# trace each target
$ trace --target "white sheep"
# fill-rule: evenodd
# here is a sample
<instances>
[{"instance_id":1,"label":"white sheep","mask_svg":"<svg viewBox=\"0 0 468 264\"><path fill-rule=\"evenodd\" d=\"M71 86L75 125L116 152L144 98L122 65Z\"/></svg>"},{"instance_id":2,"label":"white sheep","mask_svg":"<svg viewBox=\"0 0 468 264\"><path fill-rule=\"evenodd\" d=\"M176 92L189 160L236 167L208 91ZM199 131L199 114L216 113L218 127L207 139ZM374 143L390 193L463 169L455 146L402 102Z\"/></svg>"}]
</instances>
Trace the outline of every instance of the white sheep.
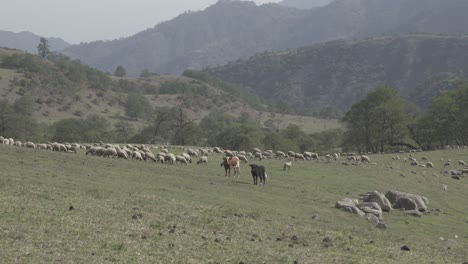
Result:
<instances>
[{"instance_id":1,"label":"white sheep","mask_svg":"<svg viewBox=\"0 0 468 264\"><path fill-rule=\"evenodd\" d=\"M117 151L116 149L112 147L107 147L109 148L105 148L103 152L103 157L108 157L113 158L117 156Z\"/></svg>"},{"instance_id":2,"label":"white sheep","mask_svg":"<svg viewBox=\"0 0 468 264\"><path fill-rule=\"evenodd\" d=\"M465 162L463 160L459 160L458 163L458 164L462 166L466 166Z\"/></svg>"},{"instance_id":3,"label":"white sheep","mask_svg":"<svg viewBox=\"0 0 468 264\"><path fill-rule=\"evenodd\" d=\"M181 155L190 163L192 163L192 155L191 157L190 153L182 153Z\"/></svg>"},{"instance_id":4,"label":"white sheep","mask_svg":"<svg viewBox=\"0 0 468 264\"><path fill-rule=\"evenodd\" d=\"M175 158L176 156L176 163L181 163L185 165L188 165L188 161L186 160L184 156L180 155L176 155Z\"/></svg>"},{"instance_id":5,"label":"white sheep","mask_svg":"<svg viewBox=\"0 0 468 264\"><path fill-rule=\"evenodd\" d=\"M244 161L246 164L248 161L248 160L246 156L238 154L240 155L236 156L238 157L240 161Z\"/></svg>"},{"instance_id":6,"label":"white sheep","mask_svg":"<svg viewBox=\"0 0 468 264\"><path fill-rule=\"evenodd\" d=\"M292 163L290 160L289 162L285 162L283 168L284 172L286 170L290 170L292 165Z\"/></svg>"},{"instance_id":7,"label":"white sheep","mask_svg":"<svg viewBox=\"0 0 468 264\"><path fill-rule=\"evenodd\" d=\"M132 154L132 159L143 161L143 158L140 152L138 151L134 151Z\"/></svg>"},{"instance_id":8,"label":"white sheep","mask_svg":"<svg viewBox=\"0 0 468 264\"><path fill-rule=\"evenodd\" d=\"M432 162L427 162L426 165L426 167L430 168L434 168L434 166Z\"/></svg>"},{"instance_id":9,"label":"white sheep","mask_svg":"<svg viewBox=\"0 0 468 264\"><path fill-rule=\"evenodd\" d=\"M371 163L370 162L370 158L368 156L364 155L363 154L360 158L361 162Z\"/></svg>"},{"instance_id":10,"label":"white sheep","mask_svg":"<svg viewBox=\"0 0 468 264\"><path fill-rule=\"evenodd\" d=\"M164 156L165 160L165 163L174 164L176 161L176 156L174 154L170 153L169 153Z\"/></svg>"},{"instance_id":11,"label":"white sheep","mask_svg":"<svg viewBox=\"0 0 468 264\"><path fill-rule=\"evenodd\" d=\"M207 165L208 161L208 157L206 156L201 156L197 162L197 166L199 164L203 164Z\"/></svg>"}]
</instances>

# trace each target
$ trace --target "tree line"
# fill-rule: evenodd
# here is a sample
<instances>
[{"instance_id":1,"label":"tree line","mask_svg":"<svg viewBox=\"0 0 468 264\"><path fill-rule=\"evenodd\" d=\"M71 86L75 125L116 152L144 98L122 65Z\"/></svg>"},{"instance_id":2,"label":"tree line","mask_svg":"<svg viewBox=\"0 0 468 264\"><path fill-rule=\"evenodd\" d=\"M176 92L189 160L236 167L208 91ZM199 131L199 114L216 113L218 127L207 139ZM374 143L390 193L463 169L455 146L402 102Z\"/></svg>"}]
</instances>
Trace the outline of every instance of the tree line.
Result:
<instances>
[{"instance_id":1,"label":"tree line","mask_svg":"<svg viewBox=\"0 0 468 264\"><path fill-rule=\"evenodd\" d=\"M449 145L468 146L468 82L459 82L454 90L444 92L433 98L432 103L426 111L420 109L403 98L396 89L389 87L380 87L368 93L366 97L352 106L342 119L345 128L324 131L319 133L309 134L303 132L300 126L290 125L281 129L267 122L262 124L246 112L237 117L222 113L213 112L201 119L194 118L181 107L162 107L154 108L142 94L128 94L125 106L127 119L123 118L113 122L99 115L90 115L86 117L62 119L52 124L39 123L32 116L34 99L26 94L12 103L5 99L0 101L0 135L26 141L92 142L103 141L109 142L148 143L183 145L216 146L234 150L243 150L255 147L278 150L330 152L340 150L378 153L406 149L422 149L427 150L443 148ZM138 119L145 121L145 126L136 126L134 121Z\"/></svg>"},{"instance_id":2,"label":"tree line","mask_svg":"<svg viewBox=\"0 0 468 264\"><path fill-rule=\"evenodd\" d=\"M395 88L387 87L380 87L368 93L367 97L352 106L342 120L346 127L346 131L343 136L343 148L351 150L376 153L404 149L422 149L426 150L439 149L448 146L463 146L468 145L468 82L460 81L455 84L456 89L444 92L434 97L428 109L422 110L402 97Z\"/></svg>"}]
</instances>

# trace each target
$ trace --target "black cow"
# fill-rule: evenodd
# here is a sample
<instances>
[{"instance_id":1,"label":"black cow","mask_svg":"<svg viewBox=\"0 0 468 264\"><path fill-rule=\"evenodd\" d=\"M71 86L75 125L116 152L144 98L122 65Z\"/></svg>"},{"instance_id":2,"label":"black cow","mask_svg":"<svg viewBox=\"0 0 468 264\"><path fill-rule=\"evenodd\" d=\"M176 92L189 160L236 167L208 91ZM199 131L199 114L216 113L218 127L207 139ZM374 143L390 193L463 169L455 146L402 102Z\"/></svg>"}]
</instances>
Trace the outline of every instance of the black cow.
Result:
<instances>
[{"instance_id":1,"label":"black cow","mask_svg":"<svg viewBox=\"0 0 468 264\"><path fill-rule=\"evenodd\" d=\"M250 163L252 177L253 177L254 185L256 185L258 184L257 179L260 178L260 184L264 183L263 184L263 186L266 182L266 178L267 176L265 171L265 167L261 165L251 164Z\"/></svg>"}]
</instances>

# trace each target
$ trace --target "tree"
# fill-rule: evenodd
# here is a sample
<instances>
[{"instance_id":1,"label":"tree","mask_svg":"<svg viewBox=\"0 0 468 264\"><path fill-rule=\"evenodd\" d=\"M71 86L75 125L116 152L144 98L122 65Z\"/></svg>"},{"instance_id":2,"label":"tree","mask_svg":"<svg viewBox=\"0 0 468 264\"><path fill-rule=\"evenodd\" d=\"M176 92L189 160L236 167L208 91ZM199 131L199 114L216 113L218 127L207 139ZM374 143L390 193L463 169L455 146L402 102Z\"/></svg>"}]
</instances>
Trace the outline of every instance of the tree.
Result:
<instances>
[{"instance_id":1,"label":"tree","mask_svg":"<svg viewBox=\"0 0 468 264\"><path fill-rule=\"evenodd\" d=\"M220 147L233 150L242 150L251 149L255 147L262 147L261 140L262 142L263 135L262 131L256 126L252 124L235 124L225 129L215 136L207 140L212 145L220 146Z\"/></svg>"},{"instance_id":2,"label":"tree","mask_svg":"<svg viewBox=\"0 0 468 264\"><path fill-rule=\"evenodd\" d=\"M197 119L192 119L187 116L182 109L183 108L179 108L174 110L173 115L173 128L174 132L173 139L173 144L186 145L201 143L195 140L199 137L200 133L199 132L198 127L195 123Z\"/></svg>"},{"instance_id":3,"label":"tree","mask_svg":"<svg viewBox=\"0 0 468 264\"><path fill-rule=\"evenodd\" d=\"M127 74L126 69L122 66L120 65L116 67L114 74L114 76L119 77L125 77Z\"/></svg>"},{"instance_id":4,"label":"tree","mask_svg":"<svg viewBox=\"0 0 468 264\"><path fill-rule=\"evenodd\" d=\"M399 95L397 90L389 87L381 87L369 92L366 98L355 104L352 107L346 114L343 120L347 128L344 138L345 145L350 148L356 148L360 151L379 153L377 152L384 152L386 146L396 146L401 145L413 147L405 141L408 134L407 117L405 113L406 104L403 98Z\"/></svg>"},{"instance_id":5,"label":"tree","mask_svg":"<svg viewBox=\"0 0 468 264\"><path fill-rule=\"evenodd\" d=\"M132 124L127 121L123 120L121 120L114 124L114 130L117 136L117 140L120 142L127 142L134 131L134 128Z\"/></svg>"},{"instance_id":6,"label":"tree","mask_svg":"<svg viewBox=\"0 0 468 264\"><path fill-rule=\"evenodd\" d=\"M38 46L37 45L38 55L43 58L44 58L51 53L49 47L48 40L46 38L42 37L41 36Z\"/></svg>"},{"instance_id":7,"label":"tree","mask_svg":"<svg viewBox=\"0 0 468 264\"><path fill-rule=\"evenodd\" d=\"M152 113L153 109L148 99L141 94L135 93L131 93L133 94L128 94L127 97L125 104L125 109L126 115L132 118L138 119L139 118L148 119Z\"/></svg>"},{"instance_id":8,"label":"tree","mask_svg":"<svg viewBox=\"0 0 468 264\"><path fill-rule=\"evenodd\" d=\"M418 120L413 133L417 140L427 149L431 149L437 146L441 148L447 145L455 144L456 145L468 145L468 83L464 82L456 83L456 89L442 93L434 98L429 108L423 116Z\"/></svg>"}]
</instances>

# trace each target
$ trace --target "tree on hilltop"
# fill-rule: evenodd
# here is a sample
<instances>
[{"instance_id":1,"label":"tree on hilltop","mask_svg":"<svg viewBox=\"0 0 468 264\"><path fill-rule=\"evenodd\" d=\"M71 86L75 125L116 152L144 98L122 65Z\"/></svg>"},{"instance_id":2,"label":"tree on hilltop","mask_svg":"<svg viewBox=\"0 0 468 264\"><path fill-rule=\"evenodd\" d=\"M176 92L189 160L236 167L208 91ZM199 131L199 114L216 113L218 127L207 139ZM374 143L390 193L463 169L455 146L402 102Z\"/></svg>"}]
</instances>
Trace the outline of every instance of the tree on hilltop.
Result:
<instances>
[{"instance_id":1,"label":"tree on hilltop","mask_svg":"<svg viewBox=\"0 0 468 264\"><path fill-rule=\"evenodd\" d=\"M118 65L114 73L114 76L119 77L125 77L127 74L126 70L123 66L119 65L119 67Z\"/></svg>"},{"instance_id":2,"label":"tree on hilltop","mask_svg":"<svg viewBox=\"0 0 468 264\"><path fill-rule=\"evenodd\" d=\"M49 47L48 40L46 38L42 37L41 36L38 46L37 45L38 55L43 58L44 58L51 53Z\"/></svg>"}]
</instances>

